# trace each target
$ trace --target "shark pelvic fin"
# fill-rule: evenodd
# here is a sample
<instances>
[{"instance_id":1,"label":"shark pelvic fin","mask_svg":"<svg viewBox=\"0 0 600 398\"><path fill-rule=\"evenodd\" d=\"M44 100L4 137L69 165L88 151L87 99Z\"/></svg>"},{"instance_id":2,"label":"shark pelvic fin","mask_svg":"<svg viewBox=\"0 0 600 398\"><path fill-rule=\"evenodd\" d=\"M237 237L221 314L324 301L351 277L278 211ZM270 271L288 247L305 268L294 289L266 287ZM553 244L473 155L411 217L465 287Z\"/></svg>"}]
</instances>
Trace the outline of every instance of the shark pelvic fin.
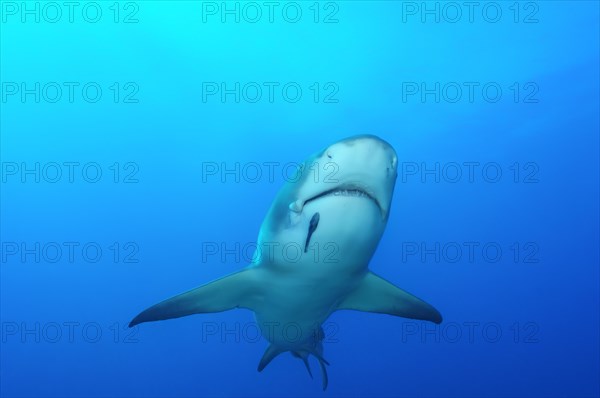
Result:
<instances>
[{"instance_id":1,"label":"shark pelvic fin","mask_svg":"<svg viewBox=\"0 0 600 398\"><path fill-rule=\"evenodd\" d=\"M324 392L327 388L328 384L328 373L327 375L326 365L330 365L325 360L319 359L319 363L321 371L322 379L322 388Z\"/></svg>"},{"instance_id":2,"label":"shark pelvic fin","mask_svg":"<svg viewBox=\"0 0 600 398\"><path fill-rule=\"evenodd\" d=\"M302 360L311 378L313 378L313 376L308 359L311 354L316 357L319 363L321 369L323 390L326 390L328 383L328 377L326 367L329 364L317 350L322 350L322 346L318 343L320 348L295 350L290 352L293 356ZM266 349L266 350L258 365L258 371L260 372L276 357L280 354L288 350L284 348L280 348L272 344Z\"/></svg>"},{"instance_id":3,"label":"shark pelvic fin","mask_svg":"<svg viewBox=\"0 0 600 398\"><path fill-rule=\"evenodd\" d=\"M285 349L282 349L276 346L271 344L272 345L269 345L259 363L258 368L257 370L260 372L277 356L282 353L286 351Z\"/></svg>"},{"instance_id":4,"label":"shark pelvic fin","mask_svg":"<svg viewBox=\"0 0 600 398\"><path fill-rule=\"evenodd\" d=\"M308 362L308 357L309 353L305 351L298 352L296 351L292 351L292 355L297 358L300 358L303 362L311 378L312 379L313 379L313 375L311 370L309 360Z\"/></svg>"}]
</instances>

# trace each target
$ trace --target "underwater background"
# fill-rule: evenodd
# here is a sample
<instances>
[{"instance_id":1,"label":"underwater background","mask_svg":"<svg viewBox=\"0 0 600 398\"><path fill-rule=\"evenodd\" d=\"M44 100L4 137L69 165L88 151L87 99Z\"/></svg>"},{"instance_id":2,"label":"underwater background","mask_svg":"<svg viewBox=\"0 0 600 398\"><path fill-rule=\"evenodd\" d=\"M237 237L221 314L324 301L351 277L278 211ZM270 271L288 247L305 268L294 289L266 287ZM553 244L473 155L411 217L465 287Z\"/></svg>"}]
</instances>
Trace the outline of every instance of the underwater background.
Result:
<instances>
[{"instance_id":1,"label":"underwater background","mask_svg":"<svg viewBox=\"0 0 600 398\"><path fill-rule=\"evenodd\" d=\"M0 1L0 17L1 293L0 393L2 397L68 397L317 396L536 397L599 396L599 4L594 1L480 2L324 1L273 2L111 1L85 2ZM324 357L330 362L328 391L322 392L318 373L312 381L300 361L285 353L259 374L255 368L268 343L258 337L252 313L242 309L127 327L134 315L151 304L245 267L262 221L278 190L304 158L347 136L366 133L378 135L395 147L399 158L398 175L388 227L371 262L370 269L435 306L445 318L440 325L377 314L343 311L334 313L325 325Z\"/></svg>"}]
</instances>

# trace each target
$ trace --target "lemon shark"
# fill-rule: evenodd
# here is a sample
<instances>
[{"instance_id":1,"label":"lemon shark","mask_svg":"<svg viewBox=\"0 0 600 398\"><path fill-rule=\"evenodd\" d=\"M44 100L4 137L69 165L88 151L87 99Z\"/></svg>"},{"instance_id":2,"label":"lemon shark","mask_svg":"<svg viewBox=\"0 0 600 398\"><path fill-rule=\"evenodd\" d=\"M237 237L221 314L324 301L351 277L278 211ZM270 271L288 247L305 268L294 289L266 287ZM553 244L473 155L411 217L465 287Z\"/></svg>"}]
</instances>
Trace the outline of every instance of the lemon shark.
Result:
<instances>
[{"instance_id":1,"label":"lemon shark","mask_svg":"<svg viewBox=\"0 0 600 398\"><path fill-rule=\"evenodd\" d=\"M272 249L255 255L253 261L242 270L163 301L143 311L130 322L130 327L146 322L171 319L195 314L219 312L237 308L253 310L263 337L270 343L258 365L261 372L276 356L287 351L303 361L312 378L308 359L312 354L318 361L323 379L322 385L325 390L328 383L326 368L328 363L323 356L323 324L335 310L353 310L385 314L440 323L443 318L435 308L370 271L368 266L387 224L397 173L398 158L390 144L376 136L362 135L344 139L309 157L299 169L298 178L289 179L278 193L263 222L258 235L257 250L268 246ZM280 248L291 245L305 249L293 257Z\"/></svg>"}]
</instances>

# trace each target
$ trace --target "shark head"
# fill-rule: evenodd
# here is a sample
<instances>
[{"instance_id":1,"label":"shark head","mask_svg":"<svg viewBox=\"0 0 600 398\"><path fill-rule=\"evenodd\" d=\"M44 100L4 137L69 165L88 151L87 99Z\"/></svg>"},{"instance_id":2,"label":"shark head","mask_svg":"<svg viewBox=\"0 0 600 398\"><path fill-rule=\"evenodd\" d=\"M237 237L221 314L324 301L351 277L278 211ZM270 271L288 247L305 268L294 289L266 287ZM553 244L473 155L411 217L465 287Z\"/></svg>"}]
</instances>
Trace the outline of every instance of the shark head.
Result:
<instances>
[{"instance_id":1,"label":"shark head","mask_svg":"<svg viewBox=\"0 0 600 398\"><path fill-rule=\"evenodd\" d=\"M348 257L352 258L357 255L370 258L387 224L397 175L397 155L391 145L378 137L371 135L362 135L344 139L333 144L309 157L302 165L296 177L289 180L277 196L263 224L259 238L260 241L295 242L307 251L311 245L322 248L326 245L333 244Z\"/></svg>"},{"instance_id":2,"label":"shark head","mask_svg":"<svg viewBox=\"0 0 600 398\"><path fill-rule=\"evenodd\" d=\"M336 196L339 201L350 203L360 203L349 198L358 198L365 199L375 205L379 211L382 220L387 221L397 175L397 156L394 149L385 141L373 135L362 135L344 139L328 147L322 151L312 156L302 166L302 178L296 183L292 183L296 189L289 192L295 201L290 202L289 209L297 213L302 212L308 203L330 196Z\"/></svg>"}]
</instances>

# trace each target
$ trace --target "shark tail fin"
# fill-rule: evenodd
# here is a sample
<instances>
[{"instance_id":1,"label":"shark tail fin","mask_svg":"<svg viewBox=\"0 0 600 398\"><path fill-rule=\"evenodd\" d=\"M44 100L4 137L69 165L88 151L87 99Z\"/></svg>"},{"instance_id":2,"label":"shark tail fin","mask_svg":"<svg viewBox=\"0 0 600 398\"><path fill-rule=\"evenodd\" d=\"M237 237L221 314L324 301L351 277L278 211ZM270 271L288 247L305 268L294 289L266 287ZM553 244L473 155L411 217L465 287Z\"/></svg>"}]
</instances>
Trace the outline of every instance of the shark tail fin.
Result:
<instances>
[{"instance_id":1,"label":"shark tail fin","mask_svg":"<svg viewBox=\"0 0 600 398\"><path fill-rule=\"evenodd\" d=\"M227 276L173 297L148 308L140 313L130 322L129 328L144 322L172 319L194 314L226 311L235 308L253 308L259 297L260 290L260 284L258 280L260 271L256 268L252 267Z\"/></svg>"},{"instance_id":2,"label":"shark tail fin","mask_svg":"<svg viewBox=\"0 0 600 398\"><path fill-rule=\"evenodd\" d=\"M337 309L340 310L345 309L377 313L382 313L402 317L414 319L430 321L437 324L442 323L442 316L433 306L405 291L397 287L391 283L371 272L368 272L355 290L348 295L339 305Z\"/></svg>"}]
</instances>

